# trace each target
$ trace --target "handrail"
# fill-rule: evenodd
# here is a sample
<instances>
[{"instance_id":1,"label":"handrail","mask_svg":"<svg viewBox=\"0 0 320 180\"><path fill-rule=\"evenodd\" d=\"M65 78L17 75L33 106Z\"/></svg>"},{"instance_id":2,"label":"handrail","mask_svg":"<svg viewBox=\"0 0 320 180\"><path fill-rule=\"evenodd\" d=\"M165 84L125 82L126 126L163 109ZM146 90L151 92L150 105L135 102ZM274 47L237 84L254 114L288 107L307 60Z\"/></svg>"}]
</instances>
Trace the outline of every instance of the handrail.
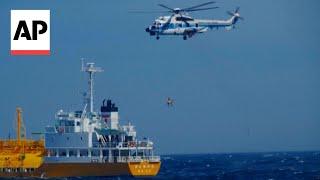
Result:
<instances>
[{"instance_id":1,"label":"handrail","mask_svg":"<svg viewBox=\"0 0 320 180\"><path fill-rule=\"evenodd\" d=\"M31 152L35 152L44 151L45 147L44 146L44 141L42 140L34 141L36 140L20 140L20 142L17 140L0 140L0 152L10 152L14 153L18 151Z\"/></svg>"},{"instance_id":2,"label":"handrail","mask_svg":"<svg viewBox=\"0 0 320 180\"><path fill-rule=\"evenodd\" d=\"M117 157L117 162L136 162L147 161L156 162L160 161L160 156L120 156L122 157Z\"/></svg>"},{"instance_id":3,"label":"handrail","mask_svg":"<svg viewBox=\"0 0 320 180\"><path fill-rule=\"evenodd\" d=\"M101 143L93 143L94 147L101 147L99 146L104 147L139 147L137 148L142 147L153 147L152 143L149 142L151 141L136 141L120 142L108 142L104 141L103 143L99 142Z\"/></svg>"}]
</instances>

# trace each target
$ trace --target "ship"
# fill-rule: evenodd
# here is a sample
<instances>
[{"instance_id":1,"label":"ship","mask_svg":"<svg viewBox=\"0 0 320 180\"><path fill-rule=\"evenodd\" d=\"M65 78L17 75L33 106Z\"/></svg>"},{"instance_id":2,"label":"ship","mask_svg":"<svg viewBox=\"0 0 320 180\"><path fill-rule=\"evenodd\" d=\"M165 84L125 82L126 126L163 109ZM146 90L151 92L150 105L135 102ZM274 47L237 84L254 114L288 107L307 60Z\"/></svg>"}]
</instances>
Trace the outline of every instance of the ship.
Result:
<instances>
[{"instance_id":1,"label":"ship","mask_svg":"<svg viewBox=\"0 0 320 180\"><path fill-rule=\"evenodd\" d=\"M39 157L38 161L30 159L31 167L23 164L28 161L29 154L25 153L23 163L17 160L16 165L12 166L5 164L5 160L0 156L0 177L31 177L48 178L71 177L110 176L123 176L146 177L157 176L161 165L161 160L160 156L154 154L154 142L148 138L138 139L135 127L129 122L125 125L121 125L119 121L119 109L111 99L104 99L98 111L94 109L94 75L99 72L103 72L103 69L95 66L95 63L87 63L82 65L81 71L88 74L88 90L85 94L85 99L83 107L79 110L68 112L60 110L56 113L53 125L45 126L44 139L37 141L30 141L29 144L24 141L23 145L36 144L37 150L33 152L35 156ZM9 140L2 142L0 148L6 147L2 144L11 143L12 147L3 152L2 148L0 154L7 154L7 150L19 159L21 152L16 152L14 147L20 146L20 140L12 142Z\"/></svg>"},{"instance_id":2,"label":"ship","mask_svg":"<svg viewBox=\"0 0 320 180\"><path fill-rule=\"evenodd\" d=\"M45 152L45 146L44 139L35 140L26 138L26 130L23 122L22 115L22 109L18 107L16 110L17 116L17 126L16 128L17 132L16 139L11 139L10 137L7 139L0 139L0 177L13 177L30 176L33 171L38 168L43 164Z\"/></svg>"}]
</instances>

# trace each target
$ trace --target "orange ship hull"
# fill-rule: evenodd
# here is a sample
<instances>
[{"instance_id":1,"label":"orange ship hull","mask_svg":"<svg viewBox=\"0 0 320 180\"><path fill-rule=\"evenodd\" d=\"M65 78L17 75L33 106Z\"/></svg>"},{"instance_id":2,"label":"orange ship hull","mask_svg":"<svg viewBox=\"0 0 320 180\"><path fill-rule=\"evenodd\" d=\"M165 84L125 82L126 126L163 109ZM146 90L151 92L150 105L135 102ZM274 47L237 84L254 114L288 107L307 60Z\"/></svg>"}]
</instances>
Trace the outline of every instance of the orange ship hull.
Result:
<instances>
[{"instance_id":1,"label":"orange ship hull","mask_svg":"<svg viewBox=\"0 0 320 180\"><path fill-rule=\"evenodd\" d=\"M42 178L61 177L75 177L84 176L82 177L91 176L155 176L158 172L160 168L160 162L148 162L145 161L141 162L117 163L45 163L43 164L32 172L22 172L17 169L10 169L10 172L2 170L0 173L0 177L38 177Z\"/></svg>"}]
</instances>

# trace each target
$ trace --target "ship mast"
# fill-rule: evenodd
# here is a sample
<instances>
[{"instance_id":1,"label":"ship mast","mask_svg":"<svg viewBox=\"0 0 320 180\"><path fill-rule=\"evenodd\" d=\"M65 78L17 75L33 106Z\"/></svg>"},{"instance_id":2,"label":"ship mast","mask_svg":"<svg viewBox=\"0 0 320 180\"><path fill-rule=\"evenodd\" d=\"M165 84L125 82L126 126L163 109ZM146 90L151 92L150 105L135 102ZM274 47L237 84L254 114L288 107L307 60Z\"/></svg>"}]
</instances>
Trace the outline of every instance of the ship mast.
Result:
<instances>
[{"instance_id":1,"label":"ship mast","mask_svg":"<svg viewBox=\"0 0 320 180\"><path fill-rule=\"evenodd\" d=\"M19 145L21 141L21 131L20 133L21 127L21 109L20 108L16 108L17 118L17 138Z\"/></svg>"},{"instance_id":2,"label":"ship mast","mask_svg":"<svg viewBox=\"0 0 320 180\"><path fill-rule=\"evenodd\" d=\"M89 86L89 102L90 100L89 107L91 113L92 113L94 108L93 107L94 100L93 97L93 92L94 78L94 74L98 72L103 72L103 69L99 67L95 67L94 64L96 63L86 63L86 65L85 66L82 60L82 67L81 71L86 72L89 74L89 78L88 82Z\"/></svg>"},{"instance_id":3,"label":"ship mast","mask_svg":"<svg viewBox=\"0 0 320 180\"><path fill-rule=\"evenodd\" d=\"M18 107L17 109L16 107L17 119L17 138L19 145L21 142L21 138L25 138L25 128L23 124L22 115L22 109Z\"/></svg>"}]
</instances>

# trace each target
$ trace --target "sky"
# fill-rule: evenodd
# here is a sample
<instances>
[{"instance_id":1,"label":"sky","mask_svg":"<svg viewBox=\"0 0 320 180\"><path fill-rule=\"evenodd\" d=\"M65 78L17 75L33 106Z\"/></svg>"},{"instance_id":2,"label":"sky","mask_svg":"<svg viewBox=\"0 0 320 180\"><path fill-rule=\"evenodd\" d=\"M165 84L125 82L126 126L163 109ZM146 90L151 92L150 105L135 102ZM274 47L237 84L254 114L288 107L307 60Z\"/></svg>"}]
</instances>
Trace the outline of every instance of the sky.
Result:
<instances>
[{"instance_id":1,"label":"sky","mask_svg":"<svg viewBox=\"0 0 320 180\"><path fill-rule=\"evenodd\" d=\"M269 0L233 0L217 1L218 9L191 13L192 17L223 19L230 18L225 12L240 7L240 13L246 20L238 22L236 29L229 31L221 29L197 35L185 41L180 37L162 37L158 40L148 35L144 30L159 14L133 14L128 12L134 10L162 10L157 4L162 3L172 7L186 7L205 2L196 0L169 0L101 1L95 0L51 1L33 0L29 1L3 0L0 5L0 137L4 138L15 135L15 108L19 105L23 110L23 115L29 138L32 132L44 132L45 126L54 124L54 114L61 109L67 111L83 109L82 92L87 90L87 76L80 71L82 57L94 62L105 71L96 75L95 88L95 108L98 109L104 98L111 98L119 107L121 124L130 122L136 126L139 137L150 137L155 143L157 152L161 154L245 152L278 151L301 151L320 150L320 94L320 61L320 29L318 9L320 1L314 0ZM10 56L10 9L51 9L51 56ZM174 108L168 108L165 103L168 96L176 100Z\"/></svg>"}]
</instances>

